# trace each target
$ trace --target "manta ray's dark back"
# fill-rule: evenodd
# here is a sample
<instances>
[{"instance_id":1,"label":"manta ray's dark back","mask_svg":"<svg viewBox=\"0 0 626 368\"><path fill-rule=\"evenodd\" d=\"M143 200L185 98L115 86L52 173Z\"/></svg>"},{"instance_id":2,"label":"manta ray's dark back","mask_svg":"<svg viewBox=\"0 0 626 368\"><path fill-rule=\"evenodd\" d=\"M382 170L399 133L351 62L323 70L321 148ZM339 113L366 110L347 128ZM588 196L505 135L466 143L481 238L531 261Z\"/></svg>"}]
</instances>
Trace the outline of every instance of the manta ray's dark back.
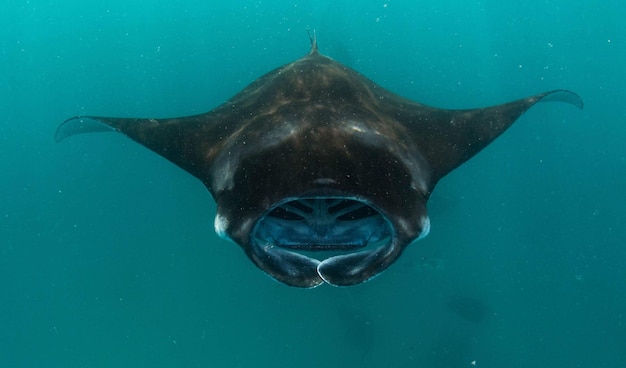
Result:
<instances>
[{"instance_id":1,"label":"manta ray's dark back","mask_svg":"<svg viewBox=\"0 0 626 368\"><path fill-rule=\"evenodd\" d=\"M291 286L314 287L324 282L342 286L361 283L379 274L395 261L409 244L425 236L431 227L425 206L430 194L439 180L485 147L512 125L517 118L538 102L561 101L583 108L582 100L574 93L566 90L555 90L495 106L474 109L450 110L431 107L401 97L379 86L357 72L319 53L314 39L311 51L302 58L273 70L255 81L228 101L205 114L166 119L81 116L68 119L57 129L57 141L78 133L116 130L154 151L201 180L218 204L214 227L220 236L238 244L255 264L274 279Z\"/></svg>"}]
</instances>

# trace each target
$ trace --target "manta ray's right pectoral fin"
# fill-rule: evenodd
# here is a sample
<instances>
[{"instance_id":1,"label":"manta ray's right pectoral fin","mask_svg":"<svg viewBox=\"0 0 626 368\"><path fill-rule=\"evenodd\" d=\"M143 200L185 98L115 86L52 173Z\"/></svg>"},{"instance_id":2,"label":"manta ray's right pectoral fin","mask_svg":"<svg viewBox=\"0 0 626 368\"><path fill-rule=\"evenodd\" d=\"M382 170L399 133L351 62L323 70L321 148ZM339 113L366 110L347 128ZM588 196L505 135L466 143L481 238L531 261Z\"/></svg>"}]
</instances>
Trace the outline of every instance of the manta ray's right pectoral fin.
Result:
<instances>
[{"instance_id":1,"label":"manta ray's right pectoral fin","mask_svg":"<svg viewBox=\"0 0 626 368\"><path fill-rule=\"evenodd\" d=\"M115 127L101 121L97 118L86 116L76 116L66 120L58 126L55 135L55 140L57 143L71 136L87 133L107 132L116 131Z\"/></svg>"},{"instance_id":2,"label":"manta ray's right pectoral fin","mask_svg":"<svg viewBox=\"0 0 626 368\"><path fill-rule=\"evenodd\" d=\"M181 118L156 119L152 118L120 118L89 116L76 116L68 119L58 126L54 139L58 142L72 136L87 133L110 132L120 132L165 158L205 182L212 162L211 152L216 152L214 147L219 144L219 139L214 130L216 125L211 113Z\"/></svg>"}]
</instances>

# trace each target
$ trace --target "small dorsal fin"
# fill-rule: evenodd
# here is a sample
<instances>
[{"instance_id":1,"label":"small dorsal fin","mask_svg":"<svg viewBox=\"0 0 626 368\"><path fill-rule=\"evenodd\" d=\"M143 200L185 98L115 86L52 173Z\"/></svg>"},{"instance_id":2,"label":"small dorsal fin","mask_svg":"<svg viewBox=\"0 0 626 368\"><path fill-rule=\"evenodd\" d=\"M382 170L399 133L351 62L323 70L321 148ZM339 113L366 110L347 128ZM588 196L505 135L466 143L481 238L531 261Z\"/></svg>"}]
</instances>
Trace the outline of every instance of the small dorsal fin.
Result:
<instances>
[{"instance_id":1,"label":"small dorsal fin","mask_svg":"<svg viewBox=\"0 0 626 368\"><path fill-rule=\"evenodd\" d=\"M315 30L312 31L312 35L311 32L308 28L307 30L307 34L308 33L311 45L311 48L309 54L315 54L319 52L318 50L317 43L316 34Z\"/></svg>"}]
</instances>

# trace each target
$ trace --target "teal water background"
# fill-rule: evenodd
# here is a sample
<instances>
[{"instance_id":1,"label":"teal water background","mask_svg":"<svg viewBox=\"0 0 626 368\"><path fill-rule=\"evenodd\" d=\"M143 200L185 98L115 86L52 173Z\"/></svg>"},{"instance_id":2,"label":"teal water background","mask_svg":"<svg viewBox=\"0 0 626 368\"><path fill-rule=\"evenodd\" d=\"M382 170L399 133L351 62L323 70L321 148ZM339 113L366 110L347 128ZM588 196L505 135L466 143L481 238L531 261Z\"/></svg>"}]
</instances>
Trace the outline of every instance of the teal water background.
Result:
<instances>
[{"instance_id":1,"label":"teal water background","mask_svg":"<svg viewBox=\"0 0 626 368\"><path fill-rule=\"evenodd\" d=\"M3 1L0 13L0 288L0 367L626 367L626 120L626 29L623 24L626 7L621 1L327 1L305 2L251 1L55 1ZM438 107L463 108L497 104L550 89L565 88L578 92L586 102L583 112L564 104L540 104L527 113L499 140L440 182L430 201L431 235L408 249L399 261L377 279L357 287L299 290L275 283L253 266L238 247L219 239L212 230L215 205L200 182L148 150L117 134L84 135L56 144L53 138L57 124L74 115L166 117L199 113L215 107L261 75L308 52L307 28L316 29L321 51L403 96Z\"/></svg>"}]
</instances>

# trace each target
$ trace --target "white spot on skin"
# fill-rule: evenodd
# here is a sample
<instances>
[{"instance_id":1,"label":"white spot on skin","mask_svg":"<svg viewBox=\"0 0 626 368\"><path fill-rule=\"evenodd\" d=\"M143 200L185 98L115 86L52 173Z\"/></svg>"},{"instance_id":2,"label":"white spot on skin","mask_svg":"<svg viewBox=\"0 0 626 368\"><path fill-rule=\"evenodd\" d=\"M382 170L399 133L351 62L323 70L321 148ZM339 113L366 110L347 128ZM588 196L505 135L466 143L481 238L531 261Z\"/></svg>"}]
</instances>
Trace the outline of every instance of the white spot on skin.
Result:
<instances>
[{"instance_id":1,"label":"white spot on skin","mask_svg":"<svg viewBox=\"0 0 626 368\"><path fill-rule=\"evenodd\" d=\"M226 232L228 227L228 220L224 217L218 213L215 217L214 224L214 228L216 233L220 238L230 240L230 238L227 234Z\"/></svg>"},{"instance_id":2,"label":"white spot on skin","mask_svg":"<svg viewBox=\"0 0 626 368\"><path fill-rule=\"evenodd\" d=\"M397 228L397 233L405 233L405 234L410 232L410 228L409 224L406 220L402 218L398 218L397 220L397 224L398 230Z\"/></svg>"},{"instance_id":3,"label":"white spot on skin","mask_svg":"<svg viewBox=\"0 0 626 368\"><path fill-rule=\"evenodd\" d=\"M422 227L422 231L419 236L417 240L420 240L424 238L429 234L430 230L430 221L428 216L424 216L421 220Z\"/></svg>"},{"instance_id":4,"label":"white spot on skin","mask_svg":"<svg viewBox=\"0 0 626 368\"><path fill-rule=\"evenodd\" d=\"M367 129L357 122L355 121L351 121L346 130L358 133L366 133L368 132Z\"/></svg>"},{"instance_id":5,"label":"white spot on skin","mask_svg":"<svg viewBox=\"0 0 626 368\"><path fill-rule=\"evenodd\" d=\"M234 184L233 179L235 170L237 169L237 165L234 163L238 161L238 157L233 158L230 152L227 152L226 154L218 156L214 164L214 168L212 169L214 173L214 179L212 183L212 187L218 192L225 190L229 190L233 188Z\"/></svg>"}]
</instances>

